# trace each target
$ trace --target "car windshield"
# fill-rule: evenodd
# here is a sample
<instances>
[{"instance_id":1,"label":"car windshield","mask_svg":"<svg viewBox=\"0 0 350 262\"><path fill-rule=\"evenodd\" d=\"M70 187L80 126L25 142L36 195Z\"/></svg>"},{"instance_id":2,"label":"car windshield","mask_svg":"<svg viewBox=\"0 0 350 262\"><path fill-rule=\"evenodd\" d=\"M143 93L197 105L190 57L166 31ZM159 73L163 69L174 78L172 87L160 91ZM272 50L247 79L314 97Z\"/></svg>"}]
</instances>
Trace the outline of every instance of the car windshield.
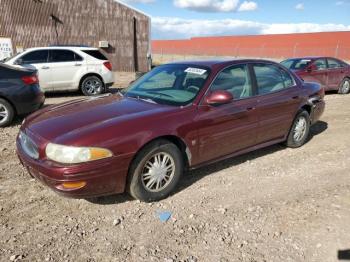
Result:
<instances>
[{"instance_id":1,"label":"car windshield","mask_svg":"<svg viewBox=\"0 0 350 262\"><path fill-rule=\"evenodd\" d=\"M127 89L123 92L125 96L144 100L156 103L177 106L183 106L193 102L193 101L203 87L208 77L210 72L209 68L198 66L179 64L172 64L170 65L165 65L157 67L136 81Z\"/></svg>"},{"instance_id":2,"label":"car windshield","mask_svg":"<svg viewBox=\"0 0 350 262\"><path fill-rule=\"evenodd\" d=\"M309 59L289 59L282 62L280 63L283 65L287 68L293 70L302 70L306 68L311 62L313 60Z\"/></svg>"},{"instance_id":3,"label":"car windshield","mask_svg":"<svg viewBox=\"0 0 350 262\"><path fill-rule=\"evenodd\" d=\"M20 53L15 54L11 56L1 60L1 62L5 62L4 63L20 55L21 53L22 55L21 51Z\"/></svg>"}]
</instances>

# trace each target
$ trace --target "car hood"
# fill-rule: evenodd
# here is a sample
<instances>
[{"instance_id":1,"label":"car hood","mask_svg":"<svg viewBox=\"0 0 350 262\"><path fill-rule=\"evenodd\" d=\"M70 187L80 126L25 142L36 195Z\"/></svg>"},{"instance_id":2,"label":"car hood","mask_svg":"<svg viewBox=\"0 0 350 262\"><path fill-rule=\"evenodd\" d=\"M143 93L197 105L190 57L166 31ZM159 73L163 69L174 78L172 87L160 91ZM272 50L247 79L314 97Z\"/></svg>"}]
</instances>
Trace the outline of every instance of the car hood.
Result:
<instances>
[{"instance_id":1,"label":"car hood","mask_svg":"<svg viewBox=\"0 0 350 262\"><path fill-rule=\"evenodd\" d=\"M175 110L178 108L169 106L156 104L131 98L127 98L117 95L109 95L90 98L85 98L47 107L29 116L23 125L21 129L29 129L31 133L44 139L53 142L61 142L73 137L77 137L85 135L89 135L89 131L94 132L98 131L103 132L103 126L113 125L114 126L125 122L134 121L139 118L149 116L167 113Z\"/></svg>"}]
</instances>

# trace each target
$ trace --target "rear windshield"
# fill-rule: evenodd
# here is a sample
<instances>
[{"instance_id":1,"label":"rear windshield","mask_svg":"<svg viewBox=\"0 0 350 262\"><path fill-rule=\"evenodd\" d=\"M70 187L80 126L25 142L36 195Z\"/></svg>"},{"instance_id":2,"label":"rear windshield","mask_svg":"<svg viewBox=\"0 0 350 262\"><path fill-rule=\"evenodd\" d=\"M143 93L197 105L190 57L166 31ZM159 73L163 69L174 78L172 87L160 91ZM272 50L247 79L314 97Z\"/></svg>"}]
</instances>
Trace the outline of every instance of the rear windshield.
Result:
<instances>
[{"instance_id":1,"label":"rear windshield","mask_svg":"<svg viewBox=\"0 0 350 262\"><path fill-rule=\"evenodd\" d=\"M289 69L294 70L301 70L306 69L306 67L313 61L310 59L289 59L282 62L280 63L284 66Z\"/></svg>"},{"instance_id":2,"label":"rear windshield","mask_svg":"<svg viewBox=\"0 0 350 262\"><path fill-rule=\"evenodd\" d=\"M99 50L83 50L81 51L99 60L108 60L108 58L102 54Z\"/></svg>"}]
</instances>

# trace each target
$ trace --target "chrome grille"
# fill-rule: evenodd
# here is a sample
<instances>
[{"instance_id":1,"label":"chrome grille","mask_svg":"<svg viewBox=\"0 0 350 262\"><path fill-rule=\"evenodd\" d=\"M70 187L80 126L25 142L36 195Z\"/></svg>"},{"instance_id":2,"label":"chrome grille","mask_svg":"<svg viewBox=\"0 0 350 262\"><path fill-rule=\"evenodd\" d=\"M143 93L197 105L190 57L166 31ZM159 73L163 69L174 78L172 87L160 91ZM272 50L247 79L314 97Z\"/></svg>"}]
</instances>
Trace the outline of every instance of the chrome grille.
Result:
<instances>
[{"instance_id":1,"label":"chrome grille","mask_svg":"<svg viewBox=\"0 0 350 262\"><path fill-rule=\"evenodd\" d=\"M36 145L25 133L21 131L19 135L19 138L20 144L24 152L30 157L34 159L38 159L39 158L39 154L38 149Z\"/></svg>"}]
</instances>

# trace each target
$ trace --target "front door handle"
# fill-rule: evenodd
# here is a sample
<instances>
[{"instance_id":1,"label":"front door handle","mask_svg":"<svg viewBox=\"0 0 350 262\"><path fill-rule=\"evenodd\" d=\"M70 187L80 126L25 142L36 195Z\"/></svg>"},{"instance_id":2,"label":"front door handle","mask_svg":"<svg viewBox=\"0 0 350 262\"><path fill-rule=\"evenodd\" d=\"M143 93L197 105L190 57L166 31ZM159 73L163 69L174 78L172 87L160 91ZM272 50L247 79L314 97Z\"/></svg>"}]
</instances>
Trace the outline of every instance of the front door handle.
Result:
<instances>
[{"instance_id":1,"label":"front door handle","mask_svg":"<svg viewBox=\"0 0 350 262\"><path fill-rule=\"evenodd\" d=\"M293 96L292 99L295 100L299 99L301 97L297 96Z\"/></svg>"},{"instance_id":2,"label":"front door handle","mask_svg":"<svg viewBox=\"0 0 350 262\"><path fill-rule=\"evenodd\" d=\"M75 66L82 66L82 64L76 63Z\"/></svg>"},{"instance_id":3,"label":"front door handle","mask_svg":"<svg viewBox=\"0 0 350 262\"><path fill-rule=\"evenodd\" d=\"M42 66L41 69L49 69L51 67L47 66Z\"/></svg>"},{"instance_id":4,"label":"front door handle","mask_svg":"<svg viewBox=\"0 0 350 262\"><path fill-rule=\"evenodd\" d=\"M246 109L249 113L249 111L252 111L256 109L255 107L249 107Z\"/></svg>"}]
</instances>

